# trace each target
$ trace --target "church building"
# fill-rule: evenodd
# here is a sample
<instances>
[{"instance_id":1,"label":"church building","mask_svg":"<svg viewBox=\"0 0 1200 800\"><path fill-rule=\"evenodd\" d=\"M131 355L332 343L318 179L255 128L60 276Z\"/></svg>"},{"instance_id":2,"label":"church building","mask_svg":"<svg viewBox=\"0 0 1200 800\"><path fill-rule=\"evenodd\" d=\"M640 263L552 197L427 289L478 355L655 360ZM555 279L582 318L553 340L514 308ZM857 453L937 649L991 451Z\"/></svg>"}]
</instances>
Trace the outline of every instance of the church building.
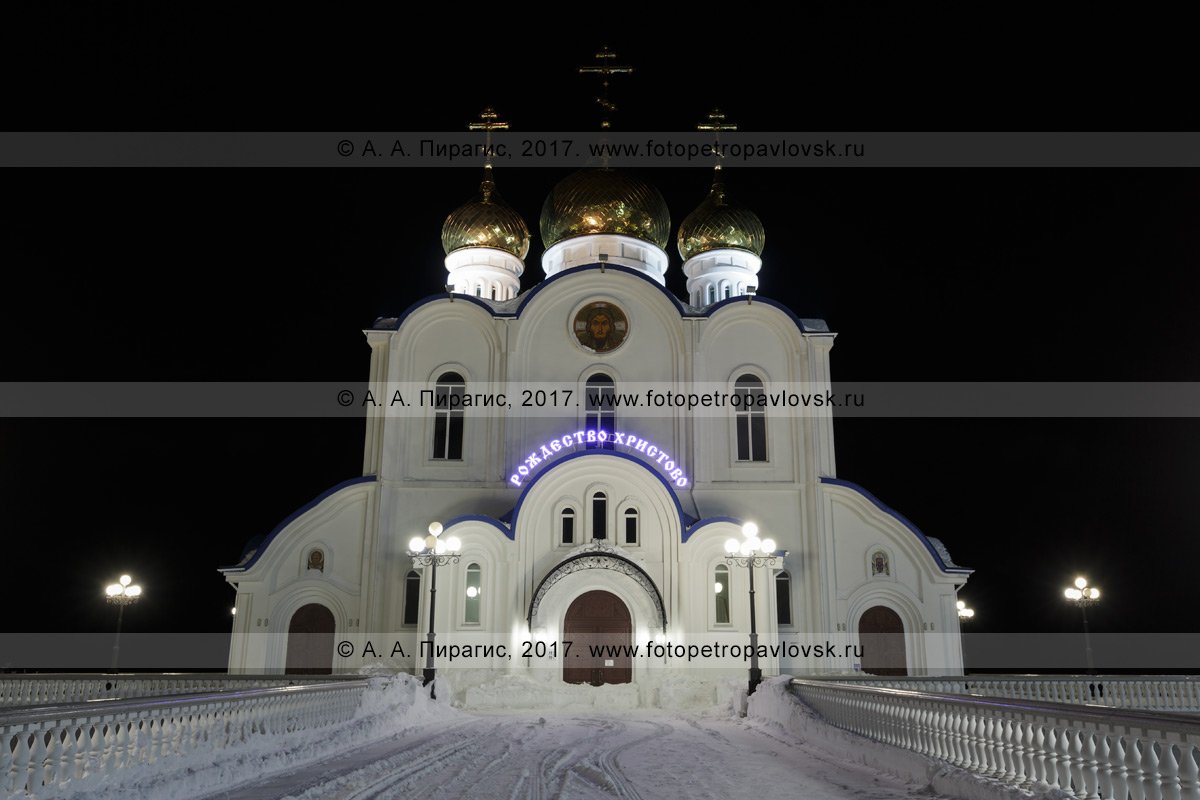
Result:
<instances>
[{"instance_id":1,"label":"church building","mask_svg":"<svg viewBox=\"0 0 1200 800\"><path fill-rule=\"evenodd\" d=\"M442 230L448 286L364 332L371 354L363 474L326 491L247 549L238 564L221 569L237 594L229 667L232 672L355 671L375 663L418 674L431 665L458 689L519 673L537 681L654 686L676 679L707 681L745 673L752 625L763 675L819 673L940 674L962 672L956 594L971 572L953 563L945 547L859 486L837 476L831 408L788 405L788 394L831 390L830 357L835 335L821 319L802 319L763 292L765 229L756 214L727 200L719 167L709 193L674 232L688 293L681 299L666 289L672 224L667 205L657 188L620 170L584 168L551 187L540 216L542 280L520 291L531 239L525 220L501 199L489 164L476 197L449 215ZM589 637L627 646L597 653L583 648ZM879 647L864 647L865 636L881 633ZM432 665L422 646L435 633Z\"/></svg>"}]
</instances>

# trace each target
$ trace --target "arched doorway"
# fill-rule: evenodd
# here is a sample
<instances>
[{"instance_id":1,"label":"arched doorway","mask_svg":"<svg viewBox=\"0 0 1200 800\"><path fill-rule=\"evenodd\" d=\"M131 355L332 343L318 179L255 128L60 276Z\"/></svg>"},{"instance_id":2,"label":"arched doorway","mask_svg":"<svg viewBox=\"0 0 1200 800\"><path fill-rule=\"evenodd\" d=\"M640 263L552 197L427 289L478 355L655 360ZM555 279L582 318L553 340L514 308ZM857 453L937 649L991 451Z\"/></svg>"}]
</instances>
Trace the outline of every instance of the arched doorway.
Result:
<instances>
[{"instance_id":1,"label":"arched doorway","mask_svg":"<svg viewBox=\"0 0 1200 800\"><path fill-rule=\"evenodd\" d=\"M859 637L862 649L862 668L864 672L886 676L904 676L908 674L907 667L903 624L898 614L893 610L884 606L872 606L861 616L859 623Z\"/></svg>"},{"instance_id":2,"label":"arched doorway","mask_svg":"<svg viewBox=\"0 0 1200 800\"><path fill-rule=\"evenodd\" d=\"M573 642L564 659L563 680L568 683L587 683L592 685L630 683L632 679L632 657L627 648L632 645L632 622L630 612L622 600L610 592L596 590L583 593L573 601L567 611L564 624L564 640Z\"/></svg>"},{"instance_id":3,"label":"arched doorway","mask_svg":"<svg viewBox=\"0 0 1200 800\"><path fill-rule=\"evenodd\" d=\"M290 674L332 674L335 622L332 612L321 604L313 603L303 606L294 613L289 624L285 673Z\"/></svg>"}]
</instances>

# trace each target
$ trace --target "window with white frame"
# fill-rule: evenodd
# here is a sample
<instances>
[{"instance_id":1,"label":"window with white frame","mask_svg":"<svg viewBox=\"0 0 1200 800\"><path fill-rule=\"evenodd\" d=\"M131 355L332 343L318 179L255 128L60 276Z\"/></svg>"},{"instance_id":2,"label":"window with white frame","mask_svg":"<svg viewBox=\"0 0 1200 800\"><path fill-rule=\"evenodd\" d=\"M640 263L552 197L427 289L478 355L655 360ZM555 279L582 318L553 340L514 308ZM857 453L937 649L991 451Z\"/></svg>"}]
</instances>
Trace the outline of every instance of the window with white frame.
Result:
<instances>
[{"instance_id":1,"label":"window with white frame","mask_svg":"<svg viewBox=\"0 0 1200 800\"><path fill-rule=\"evenodd\" d=\"M585 430L602 431L607 432L607 441L603 442L596 441L586 443L586 449L614 449L615 440L612 435L615 430L615 419L616 413L614 401L615 389L614 381L609 375L600 373L588 378L585 389Z\"/></svg>"},{"instance_id":2,"label":"window with white frame","mask_svg":"<svg viewBox=\"0 0 1200 800\"><path fill-rule=\"evenodd\" d=\"M465 381L457 372L448 372L441 375L435 383L434 429L432 458L436 460L461 460L463 453L463 433L464 421L463 398L465 391Z\"/></svg>"},{"instance_id":3,"label":"window with white frame","mask_svg":"<svg viewBox=\"0 0 1200 800\"><path fill-rule=\"evenodd\" d=\"M730 586L728 565L720 564L714 569L713 586L715 609L715 623L720 624L727 624L731 622L730 611Z\"/></svg>"},{"instance_id":4,"label":"window with white frame","mask_svg":"<svg viewBox=\"0 0 1200 800\"><path fill-rule=\"evenodd\" d=\"M765 395L762 381L754 375L744 374L735 381L735 393L739 398L735 413L736 437L736 461L765 462L767 458L766 416Z\"/></svg>"},{"instance_id":5,"label":"window with white frame","mask_svg":"<svg viewBox=\"0 0 1200 800\"><path fill-rule=\"evenodd\" d=\"M639 542L639 515L636 509L630 508L625 511L623 517L624 522L623 529L623 542L627 545L637 545Z\"/></svg>"},{"instance_id":6,"label":"window with white frame","mask_svg":"<svg viewBox=\"0 0 1200 800\"><path fill-rule=\"evenodd\" d=\"M481 620L482 569L478 563L472 563L467 566L466 574L464 623L469 624L479 624Z\"/></svg>"}]
</instances>

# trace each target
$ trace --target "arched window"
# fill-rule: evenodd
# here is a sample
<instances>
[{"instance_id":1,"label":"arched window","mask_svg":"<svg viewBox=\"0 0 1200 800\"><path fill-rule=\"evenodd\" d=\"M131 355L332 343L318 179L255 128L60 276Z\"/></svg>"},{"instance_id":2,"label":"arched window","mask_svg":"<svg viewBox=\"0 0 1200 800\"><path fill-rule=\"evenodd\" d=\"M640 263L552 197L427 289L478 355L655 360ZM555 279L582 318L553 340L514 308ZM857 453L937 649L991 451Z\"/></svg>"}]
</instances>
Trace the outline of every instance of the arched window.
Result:
<instances>
[{"instance_id":1,"label":"arched window","mask_svg":"<svg viewBox=\"0 0 1200 800\"><path fill-rule=\"evenodd\" d=\"M729 569L725 564L720 564L715 567L713 588L715 607L715 621L719 624L730 624L730 605L729 596L730 592L729 579Z\"/></svg>"},{"instance_id":2,"label":"arched window","mask_svg":"<svg viewBox=\"0 0 1200 800\"><path fill-rule=\"evenodd\" d=\"M732 295L732 289L730 284L727 282L723 284L723 299L729 299Z\"/></svg>"},{"instance_id":3,"label":"arched window","mask_svg":"<svg viewBox=\"0 0 1200 800\"><path fill-rule=\"evenodd\" d=\"M763 402L765 398L762 381L754 375L745 374L736 379L735 392L739 397L736 415L737 461L763 462L767 461L766 434L766 408Z\"/></svg>"},{"instance_id":4,"label":"arched window","mask_svg":"<svg viewBox=\"0 0 1200 800\"><path fill-rule=\"evenodd\" d=\"M789 572L782 571L775 578L777 612L778 612L778 625L792 625L791 600L791 584Z\"/></svg>"},{"instance_id":5,"label":"arched window","mask_svg":"<svg viewBox=\"0 0 1200 800\"><path fill-rule=\"evenodd\" d=\"M490 300L497 300L497 287L493 284L490 289Z\"/></svg>"},{"instance_id":6,"label":"arched window","mask_svg":"<svg viewBox=\"0 0 1200 800\"><path fill-rule=\"evenodd\" d=\"M637 510L631 508L624 511L624 543L627 545L637 545L639 540L639 516Z\"/></svg>"},{"instance_id":7,"label":"arched window","mask_svg":"<svg viewBox=\"0 0 1200 800\"><path fill-rule=\"evenodd\" d=\"M575 543L575 514L574 510L570 508L566 508L561 512L560 533L560 542L564 545L571 545Z\"/></svg>"},{"instance_id":8,"label":"arched window","mask_svg":"<svg viewBox=\"0 0 1200 800\"><path fill-rule=\"evenodd\" d=\"M713 284L708 284L706 287L706 304L712 304L715 299L715 288Z\"/></svg>"},{"instance_id":9,"label":"arched window","mask_svg":"<svg viewBox=\"0 0 1200 800\"><path fill-rule=\"evenodd\" d=\"M596 492L592 498L592 539L603 540L607 538L607 498L605 493L601 492Z\"/></svg>"},{"instance_id":10,"label":"arched window","mask_svg":"<svg viewBox=\"0 0 1200 800\"><path fill-rule=\"evenodd\" d=\"M615 429L615 410L614 401L615 385L611 377L605 374L596 374L587 379L585 393L585 429L597 431L597 438L600 431L606 431L608 441L602 442L596 441L585 444L587 449L613 449L615 441L612 436Z\"/></svg>"},{"instance_id":11,"label":"arched window","mask_svg":"<svg viewBox=\"0 0 1200 800\"><path fill-rule=\"evenodd\" d=\"M446 372L438 378L435 387L435 410L433 446L433 460L462 460L463 434L464 413L462 403L466 383L458 373Z\"/></svg>"},{"instance_id":12,"label":"arched window","mask_svg":"<svg viewBox=\"0 0 1200 800\"><path fill-rule=\"evenodd\" d=\"M481 284L476 284L474 288L474 293L476 297L482 297L482 288Z\"/></svg>"},{"instance_id":13,"label":"arched window","mask_svg":"<svg viewBox=\"0 0 1200 800\"><path fill-rule=\"evenodd\" d=\"M414 626L418 623L420 595L420 575L415 571L410 570L405 579L404 591L403 624L407 626Z\"/></svg>"},{"instance_id":14,"label":"arched window","mask_svg":"<svg viewBox=\"0 0 1200 800\"><path fill-rule=\"evenodd\" d=\"M481 566L477 563L470 563L466 570L466 591L464 622L468 624L479 624L481 620L481 596L482 592L481 573Z\"/></svg>"}]
</instances>

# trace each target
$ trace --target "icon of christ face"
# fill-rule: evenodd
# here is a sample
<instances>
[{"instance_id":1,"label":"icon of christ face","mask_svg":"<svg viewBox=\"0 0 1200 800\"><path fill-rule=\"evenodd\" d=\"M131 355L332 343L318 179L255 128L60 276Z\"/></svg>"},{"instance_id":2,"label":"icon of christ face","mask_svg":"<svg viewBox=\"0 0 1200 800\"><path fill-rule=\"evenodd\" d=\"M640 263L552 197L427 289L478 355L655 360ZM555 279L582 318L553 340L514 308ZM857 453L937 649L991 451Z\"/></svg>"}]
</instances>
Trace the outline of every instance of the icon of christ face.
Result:
<instances>
[{"instance_id":1,"label":"icon of christ face","mask_svg":"<svg viewBox=\"0 0 1200 800\"><path fill-rule=\"evenodd\" d=\"M573 329L579 343L590 351L599 353L614 350L622 344L628 331L627 319L620 309L607 303L598 302L587 305L577 313L574 322Z\"/></svg>"}]
</instances>

